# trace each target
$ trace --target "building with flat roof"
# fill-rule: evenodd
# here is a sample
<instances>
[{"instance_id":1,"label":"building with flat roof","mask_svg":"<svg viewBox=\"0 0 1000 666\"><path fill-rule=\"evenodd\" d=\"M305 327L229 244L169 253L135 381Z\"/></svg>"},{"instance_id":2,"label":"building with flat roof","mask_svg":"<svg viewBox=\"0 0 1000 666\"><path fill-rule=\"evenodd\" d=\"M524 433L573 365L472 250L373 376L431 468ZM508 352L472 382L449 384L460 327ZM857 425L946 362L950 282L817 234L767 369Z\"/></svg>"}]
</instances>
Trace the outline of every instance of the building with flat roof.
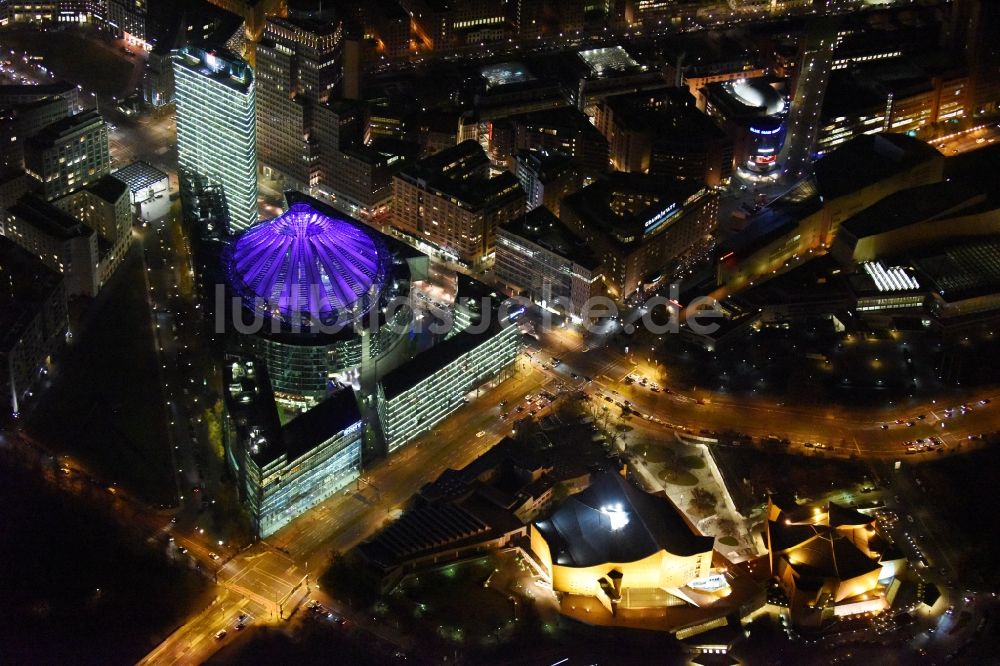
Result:
<instances>
[{"instance_id":1,"label":"building with flat roof","mask_svg":"<svg viewBox=\"0 0 1000 666\"><path fill-rule=\"evenodd\" d=\"M562 198L582 188L582 178L576 160L568 155L556 152L533 150L519 150L514 157L511 168L526 195L526 211L530 212L538 207L543 206L553 213L558 213Z\"/></svg>"},{"instance_id":2,"label":"building with flat roof","mask_svg":"<svg viewBox=\"0 0 1000 666\"><path fill-rule=\"evenodd\" d=\"M227 231L236 233L249 227L258 220L256 137L256 91L253 71L246 62L231 52L188 46L177 51L174 61L174 71L176 88L178 163L181 176L189 179L188 173L195 174L221 188L228 217Z\"/></svg>"},{"instance_id":3,"label":"building with flat roof","mask_svg":"<svg viewBox=\"0 0 1000 666\"><path fill-rule=\"evenodd\" d=\"M571 231L545 207L538 208L515 220L498 228L497 252L494 271L495 281L511 294L525 296L541 307L552 309L578 319L583 315L589 299L604 291L599 259L584 240Z\"/></svg>"},{"instance_id":4,"label":"building with flat roof","mask_svg":"<svg viewBox=\"0 0 1000 666\"><path fill-rule=\"evenodd\" d=\"M391 222L392 226L418 243L418 247L426 246L448 258L470 265L480 265L492 259L495 249L496 227L523 214L525 201L523 192L514 174L506 173L490 178L489 173L489 160L478 142L470 140L406 166L393 177L392 213Z\"/></svg>"},{"instance_id":5,"label":"building with flat roof","mask_svg":"<svg viewBox=\"0 0 1000 666\"><path fill-rule=\"evenodd\" d=\"M363 422L353 390L349 387L340 387L316 406L283 425L279 424L278 411L265 368L251 358L238 355L227 355L223 366L226 410L224 424L227 460L237 476L240 495L251 516L255 531L260 538L266 538L306 511L354 481L360 473L362 440L364 431Z\"/></svg>"},{"instance_id":6,"label":"building with flat roof","mask_svg":"<svg viewBox=\"0 0 1000 666\"><path fill-rule=\"evenodd\" d=\"M469 320L465 330L453 324L453 330L440 342L380 378L376 396L379 419L387 449L390 454L418 436L427 432L485 387L501 383L513 374L513 367L521 348L521 331L513 321L518 312L509 313L501 306L498 294L489 291L484 301L470 303L466 315ZM483 285L469 282L474 291L482 290ZM457 312L453 321L458 325L462 316ZM461 286L458 299L465 300Z\"/></svg>"},{"instance_id":7,"label":"building with flat roof","mask_svg":"<svg viewBox=\"0 0 1000 666\"><path fill-rule=\"evenodd\" d=\"M926 245L946 243L965 237L1000 235L1000 198L976 185L962 180L950 180L906 189L889 196L842 222L830 249L831 253L843 264L850 266L888 256L906 253Z\"/></svg>"},{"instance_id":8,"label":"building with flat roof","mask_svg":"<svg viewBox=\"0 0 1000 666\"><path fill-rule=\"evenodd\" d=\"M58 350L68 330L68 316L66 294L62 275L46 266L36 257L7 238L0 237L0 392L12 415L16 416L54 353Z\"/></svg>"},{"instance_id":9,"label":"building with flat roof","mask_svg":"<svg viewBox=\"0 0 1000 666\"><path fill-rule=\"evenodd\" d=\"M132 228L132 207L130 201L128 186L113 175L108 175L95 182L54 202L57 207L66 212L98 233L99 255L98 276L99 284L105 284L124 258L133 241Z\"/></svg>"},{"instance_id":10,"label":"building with flat roof","mask_svg":"<svg viewBox=\"0 0 1000 666\"><path fill-rule=\"evenodd\" d=\"M665 88L660 90L608 96L596 104L595 124L609 141L611 164L619 171L643 173L683 181L702 183L715 187L729 180L732 170L732 141L712 119L695 107L695 98L682 88Z\"/></svg>"},{"instance_id":11,"label":"building with flat roof","mask_svg":"<svg viewBox=\"0 0 1000 666\"><path fill-rule=\"evenodd\" d=\"M24 143L24 169L37 182L36 189L48 200L54 200L97 181L110 173L110 158L107 127L99 112L88 110L62 119L44 128Z\"/></svg>"},{"instance_id":12,"label":"building with flat roof","mask_svg":"<svg viewBox=\"0 0 1000 666\"><path fill-rule=\"evenodd\" d=\"M80 110L79 94L80 90L77 85L64 81L57 81L53 82L37 84L10 84L0 85L0 108L6 108L23 104L29 104L53 97L59 98L64 100L70 112L74 113Z\"/></svg>"},{"instance_id":13,"label":"building with flat roof","mask_svg":"<svg viewBox=\"0 0 1000 666\"><path fill-rule=\"evenodd\" d=\"M948 121L954 122L973 115L970 105L969 81L964 71L953 67L922 66L910 58L897 58L855 66L832 73L828 87L829 93L824 100L817 137L817 153L821 155L859 135L881 132L916 133Z\"/></svg>"},{"instance_id":14,"label":"building with flat roof","mask_svg":"<svg viewBox=\"0 0 1000 666\"><path fill-rule=\"evenodd\" d=\"M567 226L591 245L602 264L605 284L610 295L622 301L670 274L687 260L708 249L718 222L718 195L699 182L675 182L648 175L616 172L564 199L559 217Z\"/></svg>"},{"instance_id":15,"label":"building with flat roof","mask_svg":"<svg viewBox=\"0 0 1000 666\"><path fill-rule=\"evenodd\" d=\"M421 50L442 51L489 42L501 41L516 35L516 7L500 0L469 0L465 2L455 3L442 0L407 0L401 5L410 13L412 38Z\"/></svg>"},{"instance_id":16,"label":"building with flat roof","mask_svg":"<svg viewBox=\"0 0 1000 666\"><path fill-rule=\"evenodd\" d=\"M824 506L801 506L786 503L784 509L769 498L765 534L771 572L789 599L789 612L793 624L817 628L833 620L888 609L899 586L898 576L905 570L906 562L901 553L877 531L875 518L831 502Z\"/></svg>"},{"instance_id":17,"label":"building with flat roof","mask_svg":"<svg viewBox=\"0 0 1000 666\"><path fill-rule=\"evenodd\" d=\"M31 193L21 198L5 212L3 222L3 235L39 258L47 267L64 275L66 293L71 296L80 295L95 297L100 287L98 236L92 229L59 208Z\"/></svg>"},{"instance_id":18,"label":"building with flat roof","mask_svg":"<svg viewBox=\"0 0 1000 666\"><path fill-rule=\"evenodd\" d=\"M23 145L27 138L35 135L45 127L66 117L69 112L69 106L65 99L55 96L35 101L7 106L0 105L0 174L6 174L23 169Z\"/></svg>"},{"instance_id":19,"label":"building with flat roof","mask_svg":"<svg viewBox=\"0 0 1000 666\"><path fill-rule=\"evenodd\" d=\"M571 107L558 108L514 115L501 120L493 121L490 139L490 150L493 158L499 161L509 160L522 150L534 150L559 153L571 156L576 160L582 177L587 181L594 179L607 172L609 168L608 141L581 110Z\"/></svg>"}]
</instances>

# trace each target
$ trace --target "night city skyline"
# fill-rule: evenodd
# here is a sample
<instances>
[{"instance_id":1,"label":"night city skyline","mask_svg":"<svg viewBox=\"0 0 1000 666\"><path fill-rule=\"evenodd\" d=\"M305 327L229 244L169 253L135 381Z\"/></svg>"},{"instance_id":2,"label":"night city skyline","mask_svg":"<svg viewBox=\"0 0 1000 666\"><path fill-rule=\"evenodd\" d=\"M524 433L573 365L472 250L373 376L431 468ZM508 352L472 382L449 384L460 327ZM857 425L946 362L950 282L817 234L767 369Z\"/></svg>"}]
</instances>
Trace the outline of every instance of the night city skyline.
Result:
<instances>
[{"instance_id":1,"label":"night city skyline","mask_svg":"<svg viewBox=\"0 0 1000 666\"><path fill-rule=\"evenodd\" d=\"M1000 432L1000 10L989 0L303 0L0 0L0 488L6 507L0 526L0 661L16 664L390 664L615 665L986 664L1000 661L998 499Z\"/></svg>"}]
</instances>

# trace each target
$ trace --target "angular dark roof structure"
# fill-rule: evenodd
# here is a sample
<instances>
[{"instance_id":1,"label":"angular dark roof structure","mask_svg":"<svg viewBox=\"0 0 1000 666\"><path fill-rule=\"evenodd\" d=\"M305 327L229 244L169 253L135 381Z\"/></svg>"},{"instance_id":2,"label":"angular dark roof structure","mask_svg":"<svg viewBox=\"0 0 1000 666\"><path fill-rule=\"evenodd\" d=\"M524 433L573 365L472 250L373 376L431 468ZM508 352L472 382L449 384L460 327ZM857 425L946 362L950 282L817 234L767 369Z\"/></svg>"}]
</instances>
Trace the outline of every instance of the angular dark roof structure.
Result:
<instances>
[{"instance_id":1,"label":"angular dark roof structure","mask_svg":"<svg viewBox=\"0 0 1000 666\"><path fill-rule=\"evenodd\" d=\"M550 518L537 522L535 526L550 547L553 564L565 566L585 567L606 563L621 563L638 561L663 550L675 555L684 557L713 550L714 537L696 535L666 496L646 493L612 470L595 476L590 486L584 491L567 499Z\"/></svg>"}]
</instances>

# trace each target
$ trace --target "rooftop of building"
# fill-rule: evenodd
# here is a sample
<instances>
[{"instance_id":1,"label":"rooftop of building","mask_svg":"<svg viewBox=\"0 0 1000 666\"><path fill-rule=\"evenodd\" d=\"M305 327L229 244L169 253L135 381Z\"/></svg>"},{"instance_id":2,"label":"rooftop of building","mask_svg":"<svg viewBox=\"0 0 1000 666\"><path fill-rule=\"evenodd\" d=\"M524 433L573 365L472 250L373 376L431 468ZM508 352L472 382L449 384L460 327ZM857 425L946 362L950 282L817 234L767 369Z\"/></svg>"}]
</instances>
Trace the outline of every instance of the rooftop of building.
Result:
<instances>
[{"instance_id":1,"label":"rooftop of building","mask_svg":"<svg viewBox=\"0 0 1000 666\"><path fill-rule=\"evenodd\" d=\"M656 140L669 140L682 137L686 140L700 140L722 138L726 135L712 118L701 112L695 105L695 100L687 88L663 88L657 90L621 94L607 97L604 101L612 110L615 123L624 126L629 130L650 132Z\"/></svg>"},{"instance_id":2,"label":"rooftop of building","mask_svg":"<svg viewBox=\"0 0 1000 666\"><path fill-rule=\"evenodd\" d=\"M88 191L107 202L116 203L129 192L129 187L124 181L113 175L105 175L102 178L86 187Z\"/></svg>"},{"instance_id":3,"label":"rooftop of building","mask_svg":"<svg viewBox=\"0 0 1000 666\"><path fill-rule=\"evenodd\" d=\"M701 183L681 181L639 173L614 172L563 199L560 211L564 214L569 210L583 221L588 227L607 235L609 239L623 246L629 246L641 243L642 239L663 228L665 222L682 213L685 205L704 188Z\"/></svg>"},{"instance_id":4,"label":"rooftop of building","mask_svg":"<svg viewBox=\"0 0 1000 666\"><path fill-rule=\"evenodd\" d=\"M147 189L155 184L169 178L166 173L144 161L139 160L123 167L113 172L112 175L116 178L126 183L129 189L133 194Z\"/></svg>"},{"instance_id":5,"label":"rooftop of building","mask_svg":"<svg viewBox=\"0 0 1000 666\"><path fill-rule=\"evenodd\" d=\"M88 236L94 233L91 229L80 222L67 213L34 194L27 194L19 199L16 204L7 209L9 213L33 226L44 233L57 239L68 240L75 238Z\"/></svg>"},{"instance_id":6,"label":"rooftop of building","mask_svg":"<svg viewBox=\"0 0 1000 666\"><path fill-rule=\"evenodd\" d=\"M830 502L825 506L791 506L787 511L772 504L771 515L767 523L768 544L773 558L783 558L796 572L796 586L803 589L817 589L827 580L846 581L879 570L882 551L891 552L873 529L874 518L849 508Z\"/></svg>"},{"instance_id":7,"label":"rooftop of building","mask_svg":"<svg viewBox=\"0 0 1000 666\"><path fill-rule=\"evenodd\" d=\"M24 332L24 326L36 315L47 299L62 283L62 276L44 265L36 256L4 237L0 235L0 352L6 352L16 345Z\"/></svg>"},{"instance_id":8,"label":"rooftop of building","mask_svg":"<svg viewBox=\"0 0 1000 666\"><path fill-rule=\"evenodd\" d=\"M921 140L904 134L881 133L859 136L841 145L815 162L814 166L819 195L828 200L857 192L870 185L904 172L920 164L934 160L944 160L943 156L933 147Z\"/></svg>"},{"instance_id":9,"label":"rooftop of building","mask_svg":"<svg viewBox=\"0 0 1000 666\"><path fill-rule=\"evenodd\" d=\"M336 13L331 10L329 15L325 17L306 12L290 12L287 17L272 16L266 19L264 38L267 39L272 36L269 32L269 26L280 26L299 30L311 35L320 37L334 35L341 27L341 22L332 15Z\"/></svg>"},{"instance_id":10,"label":"rooftop of building","mask_svg":"<svg viewBox=\"0 0 1000 666\"><path fill-rule=\"evenodd\" d=\"M1000 198L1000 169L995 168L1000 162L1000 143L987 143L975 150L965 152L948 157L945 161L944 175L947 179L960 181L976 185L989 194L991 199Z\"/></svg>"},{"instance_id":11,"label":"rooftop of building","mask_svg":"<svg viewBox=\"0 0 1000 666\"><path fill-rule=\"evenodd\" d=\"M523 238L588 270L594 270L600 265L600 261L587 243L571 231L547 208L540 206L528 213L502 226L502 231Z\"/></svg>"},{"instance_id":12,"label":"rooftop of building","mask_svg":"<svg viewBox=\"0 0 1000 666\"><path fill-rule=\"evenodd\" d=\"M456 145L409 164L400 171L399 176L411 182L416 182L422 187L455 199L475 211L487 206L500 205L524 195L515 176L508 172L489 178L489 158L477 141L467 140Z\"/></svg>"},{"instance_id":13,"label":"rooftop of building","mask_svg":"<svg viewBox=\"0 0 1000 666\"><path fill-rule=\"evenodd\" d=\"M643 71L647 69L637 61L621 46L611 46L579 51L578 55L590 69L592 75L601 76L609 73L629 71Z\"/></svg>"},{"instance_id":14,"label":"rooftop of building","mask_svg":"<svg viewBox=\"0 0 1000 666\"><path fill-rule=\"evenodd\" d=\"M728 256L743 258L781 237L796 226L801 220L822 209L822 200L819 195L815 178L809 177L796 183L787 191L775 199L755 215L743 231L728 238L719 245L719 256L724 258Z\"/></svg>"},{"instance_id":15,"label":"rooftop of building","mask_svg":"<svg viewBox=\"0 0 1000 666\"><path fill-rule=\"evenodd\" d=\"M340 433L353 428L361 430L362 418L357 399L352 388L348 386L341 386L319 404L300 414L284 425L281 431L281 437L288 462L296 460L320 443L326 442Z\"/></svg>"},{"instance_id":16,"label":"rooftop of building","mask_svg":"<svg viewBox=\"0 0 1000 666\"><path fill-rule=\"evenodd\" d=\"M494 325L480 333L463 331L443 341L420 353L416 357L385 375L380 381L381 386L386 399L391 400L416 386L500 332L500 325Z\"/></svg>"},{"instance_id":17,"label":"rooftop of building","mask_svg":"<svg viewBox=\"0 0 1000 666\"><path fill-rule=\"evenodd\" d=\"M987 238L958 242L943 248L939 247L929 248L922 252L913 254L911 260L919 275L923 279L947 302L952 302L966 298L1000 292L1000 237L994 236Z\"/></svg>"},{"instance_id":18,"label":"rooftop of building","mask_svg":"<svg viewBox=\"0 0 1000 666\"><path fill-rule=\"evenodd\" d=\"M754 78L711 83L703 88L704 93L726 118L739 118L761 116L783 115L787 110L788 79L776 77L758 77Z\"/></svg>"},{"instance_id":19,"label":"rooftop of building","mask_svg":"<svg viewBox=\"0 0 1000 666\"><path fill-rule=\"evenodd\" d=\"M484 66L479 69L480 75L486 80L488 88L492 88L499 87L515 83L521 83L531 81L535 78L523 63L517 62L503 62Z\"/></svg>"},{"instance_id":20,"label":"rooftop of building","mask_svg":"<svg viewBox=\"0 0 1000 666\"><path fill-rule=\"evenodd\" d=\"M846 230L857 239L885 233L919 223L974 213L988 200L986 194L977 186L957 180L950 180L906 189L888 196L841 223L841 230Z\"/></svg>"},{"instance_id":21,"label":"rooftop of building","mask_svg":"<svg viewBox=\"0 0 1000 666\"><path fill-rule=\"evenodd\" d=\"M592 134L604 141L604 136L600 132L591 122L588 116L576 107L565 106L556 108L533 111L510 116L506 119L514 124L529 127L558 129L556 130L578 131Z\"/></svg>"},{"instance_id":22,"label":"rooftop of building","mask_svg":"<svg viewBox=\"0 0 1000 666\"><path fill-rule=\"evenodd\" d=\"M60 95L64 95L78 88L76 85L65 81L58 81L54 82L37 84L8 84L0 85L0 104L5 103L5 97L20 97L26 95L37 95L40 97Z\"/></svg>"},{"instance_id":23,"label":"rooftop of building","mask_svg":"<svg viewBox=\"0 0 1000 666\"><path fill-rule=\"evenodd\" d=\"M553 441L542 449L531 443L506 438L461 469L448 469L435 480L424 485L413 498L412 507L394 524L359 548L367 560L384 569L389 569L407 559L455 550L460 547L484 541L525 528L517 510L544 498L559 482L581 483L581 477L588 477L610 465L600 445L589 440L581 441L572 434L573 428L585 428L576 424L559 431L567 435L566 441Z\"/></svg>"},{"instance_id":24,"label":"rooftop of building","mask_svg":"<svg viewBox=\"0 0 1000 666\"><path fill-rule=\"evenodd\" d=\"M531 169L541 183L545 184L563 175L568 170L573 170L576 165L575 159L570 155L555 151L524 149L518 151L515 156L516 161Z\"/></svg>"},{"instance_id":25,"label":"rooftop of building","mask_svg":"<svg viewBox=\"0 0 1000 666\"><path fill-rule=\"evenodd\" d=\"M231 285L255 311L271 314L278 312L284 320L331 323L360 318L377 303L385 282L390 272L391 256L378 237L360 223L344 215L332 216L318 210L307 201L292 202L286 211L274 219L260 222L243 232L234 242L229 267Z\"/></svg>"},{"instance_id":26,"label":"rooftop of building","mask_svg":"<svg viewBox=\"0 0 1000 666\"><path fill-rule=\"evenodd\" d=\"M277 407L265 365L248 356L230 353L226 355L223 365L223 395L227 413L232 420L238 436L243 440L255 461L261 466L280 457L284 450L281 439L281 428Z\"/></svg>"},{"instance_id":27,"label":"rooftop of building","mask_svg":"<svg viewBox=\"0 0 1000 666\"><path fill-rule=\"evenodd\" d=\"M28 139L28 144L42 148L51 147L64 138L76 132L85 130L104 125L104 121L101 115L95 110L90 109L61 119L48 125L36 134Z\"/></svg>"},{"instance_id":28,"label":"rooftop of building","mask_svg":"<svg viewBox=\"0 0 1000 666\"><path fill-rule=\"evenodd\" d=\"M565 500L549 518L536 522L535 527L549 545L554 565L577 567L587 567L610 563L624 563L638 561L664 550L676 556L684 557L712 551L715 538L696 534L666 495L646 493L614 471L607 471L596 475L586 490Z\"/></svg>"},{"instance_id":29,"label":"rooftop of building","mask_svg":"<svg viewBox=\"0 0 1000 666\"><path fill-rule=\"evenodd\" d=\"M254 80L253 71L249 64L236 54L224 48L206 45L202 46L189 45L182 48L174 60L175 66L190 70L201 76L215 81L243 95L247 95L252 88Z\"/></svg>"},{"instance_id":30,"label":"rooftop of building","mask_svg":"<svg viewBox=\"0 0 1000 666\"><path fill-rule=\"evenodd\" d=\"M754 63L755 55L747 40L734 31L700 31L676 35L669 40L660 40L657 45L658 55L671 65L676 65L679 61L688 76L699 76L726 71L731 71L735 68L747 68Z\"/></svg>"}]
</instances>

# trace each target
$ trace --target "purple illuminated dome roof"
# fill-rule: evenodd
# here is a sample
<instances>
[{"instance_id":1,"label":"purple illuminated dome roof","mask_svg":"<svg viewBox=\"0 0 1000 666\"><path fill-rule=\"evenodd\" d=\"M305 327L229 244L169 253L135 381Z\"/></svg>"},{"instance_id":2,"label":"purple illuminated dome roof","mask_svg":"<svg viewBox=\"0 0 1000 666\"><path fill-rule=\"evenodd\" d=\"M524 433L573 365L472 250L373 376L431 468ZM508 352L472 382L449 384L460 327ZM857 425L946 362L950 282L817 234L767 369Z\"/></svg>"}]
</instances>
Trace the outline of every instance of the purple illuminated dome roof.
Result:
<instances>
[{"instance_id":1,"label":"purple illuminated dome roof","mask_svg":"<svg viewBox=\"0 0 1000 666\"><path fill-rule=\"evenodd\" d=\"M250 307L264 314L294 321L304 317L326 323L360 317L377 302L387 273L388 253L383 244L357 224L320 213L308 203L295 203L282 215L249 228L235 241L230 267L231 282Z\"/></svg>"}]
</instances>

